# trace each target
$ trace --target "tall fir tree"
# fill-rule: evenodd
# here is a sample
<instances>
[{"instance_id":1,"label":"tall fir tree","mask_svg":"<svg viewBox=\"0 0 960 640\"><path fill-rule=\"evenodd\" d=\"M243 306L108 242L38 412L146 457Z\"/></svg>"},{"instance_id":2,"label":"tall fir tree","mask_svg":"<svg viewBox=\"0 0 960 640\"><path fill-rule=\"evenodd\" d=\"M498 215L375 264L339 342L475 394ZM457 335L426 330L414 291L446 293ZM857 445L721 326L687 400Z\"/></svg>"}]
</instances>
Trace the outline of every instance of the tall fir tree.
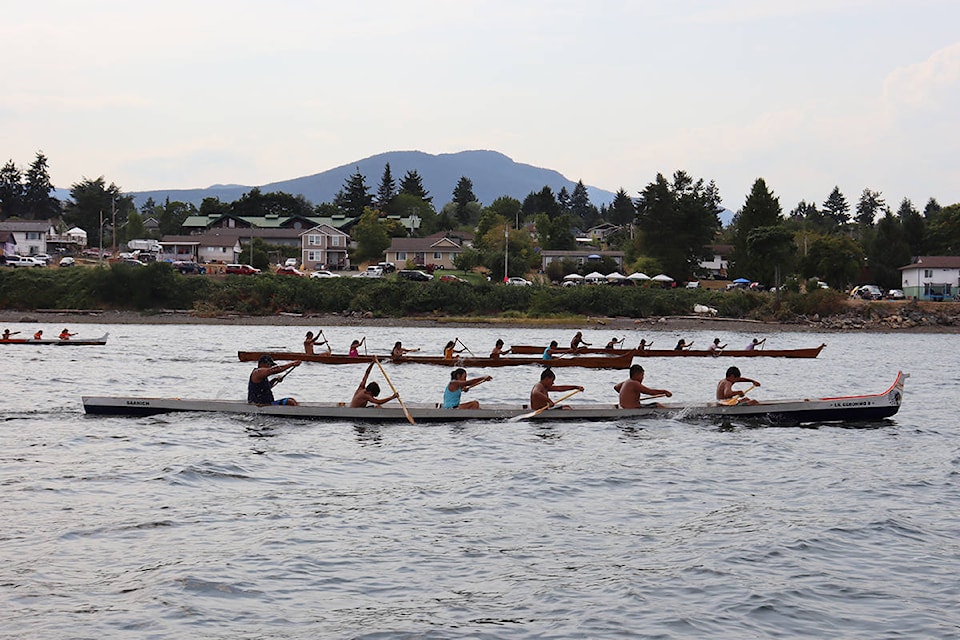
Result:
<instances>
[{"instance_id":1,"label":"tall fir tree","mask_svg":"<svg viewBox=\"0 0 960 640\"><path fill-rule=\"evenodd\" d=\"M363 215L365 208L372 206L373 202L373 197L369 192L363 174L357 168L355 173L349 176L345 182L343 187L335 197L334 204L346 214L356 217Z\"/></svg>"},{"instance_id":2,"label":"tall fir tree","mask_svg":"<svg viewBox=\"0 0 960 640\"><path fill-rule=\"evenodd\" d=\"M849 222L849 215L850 207L837 185L833 190L825 201L822 206L826 216L831 220L834 226L843 226Z\"/></svg>"},{"instance_id":3,"label":"tall fir tree","mask_svg":"<svg viewBox=\"0 0 960 640\"><path fill-rule=\"evenodd\" d=\"M879 213L884 210L886 205L885 201L882 197L881 193L865 188L861 195L856 208L856 222L863 227L872 227Z\"/></svg>"},{"instance_id":4,"label":"tall fir tree","mask_svg":"<svg viewBox=\"0 0 960 640\"><path fill-rule=\"evenodd\" d=\"M617 192L611 206L606 213L606 218L611 223L620 226L629 225L633 223L636 215L636 207L634 202L622 187Z\"/></svg>"},{"instance_id":5,"label":"tall fir tree","mask_svg":"<svg viewBox=\"0 0 960 640\"><path fill-rule=\"evenodd\" d=\"M408 194L432 204L432 198L424 187L421 176L416 170L408 170L401 180L400 185L399 192Z\"/></svg>"},{"instance_id":6,"label":"tall fir tree","mask_svg":"<svg viewBox=\"0 0 960 640\"><path fill-rule=\"evenodd\" d=\"M24 209L24 190L22 173L11 158L0 170L0 220L21 215Z\"/></svg>"},{"instance_id":7,"label":"tall fir tree","mask_svg":"<svg viewBox=\"0 0 960 640\"><path fill-rule=\"evenodd\" d=\"M733 273L738 276L770 282L773 274L773 269L759 252L752 249L749 237L758 230L777 226L782 223L780 202L768 188L763 178L758 178L753 185L751 192L746 199L744 205L734 218L734 264Z\"/></svg>"},{"instance_id":8,"label":"tall fir tree","mask_svg":"<svg viewBox=\"0 0 960 640\"><path fill-rule=\"evenodd\" d=\"M389 163L386 163L377 192L376 201L377 206L381 211L385 211L397 193L396 183L392 175Z\"/></svg>"},{"instance_id":9,"label":"tall fir tree","mask_svg":"<svg viewBox=\"0 0 960 640\"><path fill-rule=\"evenodd\" d=\"M575 186L570 198L570 211L579 225L588 225L595 209L590 200L588 192L581 179Z\"/></svg>"},{"instance_id":10,"label":"tall fir tree","mask_svg":"<svg viewBox=\"0 0 960 640\"><path fill-rule=\"evenodd\" d=\"M49 176L47 157L41 152L37 152L35 159L25 174L24 197L24 214L31 219L42 220L60 215L60 202L51 195L54 189Z\"/></svg>"},{"instance_id":11,"label":"tall fir tree","mask_svg":"<svg viewBox=\"0 0 960 640\"><path fill-rule=\"evenodd\" d=\"M471 180L463 175L459 180L452 194L452 201L456 208L456 217L461 224L465 224L469 220L470 216L468 209L469 203L478 201L473 191L473 184Z\"/></svg>"}]
</instances>

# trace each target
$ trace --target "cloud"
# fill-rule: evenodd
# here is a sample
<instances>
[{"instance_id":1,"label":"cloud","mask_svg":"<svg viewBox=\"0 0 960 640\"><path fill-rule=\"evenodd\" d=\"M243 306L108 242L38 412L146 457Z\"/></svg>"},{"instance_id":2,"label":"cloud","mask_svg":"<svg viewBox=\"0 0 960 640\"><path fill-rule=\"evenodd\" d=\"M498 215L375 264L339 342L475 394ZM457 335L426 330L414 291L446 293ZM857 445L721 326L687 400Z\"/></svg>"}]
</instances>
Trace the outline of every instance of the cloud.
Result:
<instances>
[{"instance_id":1,"label":"cloud","mask_svg":"<svg viewBox=\"0 0 960 640\"><path fill-rule=\"evenodd\" d=\"M960 41L935 52L924 61L896 69L887 76L883 84L883 96L886 102L895 108L899 106L923 110L940 108L951 99L955 99L960 93Z\"/></svg>"}]
</instances>

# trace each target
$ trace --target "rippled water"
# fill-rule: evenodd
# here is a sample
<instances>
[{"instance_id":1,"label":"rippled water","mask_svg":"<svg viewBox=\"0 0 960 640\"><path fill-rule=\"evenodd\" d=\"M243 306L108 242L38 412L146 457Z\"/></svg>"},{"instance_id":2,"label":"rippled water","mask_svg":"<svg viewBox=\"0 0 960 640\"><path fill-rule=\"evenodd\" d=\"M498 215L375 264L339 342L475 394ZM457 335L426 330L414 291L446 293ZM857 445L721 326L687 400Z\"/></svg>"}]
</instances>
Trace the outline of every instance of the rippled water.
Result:
<instances>
[{"instance_id":1,"label":"rippled water","mask_svg":"<svg viewBox=\"0 0 960 640\"><path fill-rule=\"evenodd\" d=\"M476 423L424 426L307 422L214 415L179 415L137 419L85 417L81 394L243 398L249 365L236 361L237 349L297 348L306 329L285 327L82 325L82 336L112 333L107 347L5 347L1 351L5 366L0 457L0 636L14 638L750 638L960 638L960 523L956 335L775 334L769 348L829 345L817 360L645 359L648 384L673 390L675 400L708 400L724 369L734 362L762 384L757 399L878 392L890 385L898 368L910 372L903 408L895 418L859 428L720 428L708 423L655 420L635 423ZM501 336L510 344L569 339L571 333L533 329L416 329L355 327L324 330L339 349L364 334L370 350L387 350L396 340L434 352L457 336L479 355ZM303 365L277 389L306 400L347 400L364 367ZM389 366L390 377L408 401L436 401L450 372L440 367ZM494 379L469 394L480 401L525 401L537 369L493 370ZM560 369L557 382L585 384L584 402L610 402L622 372ZM628 332L628 344L645 337L672 346L681 334ZM736 347L752 335L717 333ZM613 334L588 330L587 340L603 343ZM684 334L706 345L714 333Z\"/></svg>"}]
</instances>

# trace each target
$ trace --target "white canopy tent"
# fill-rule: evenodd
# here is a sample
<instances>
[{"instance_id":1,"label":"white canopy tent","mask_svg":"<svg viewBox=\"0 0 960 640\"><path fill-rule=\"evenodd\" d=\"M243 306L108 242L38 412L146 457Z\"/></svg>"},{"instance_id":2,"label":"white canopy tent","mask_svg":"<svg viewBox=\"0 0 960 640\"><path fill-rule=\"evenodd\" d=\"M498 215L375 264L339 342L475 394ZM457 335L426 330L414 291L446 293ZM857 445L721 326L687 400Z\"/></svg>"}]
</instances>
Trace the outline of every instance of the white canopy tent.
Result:
<instances>
[{"instance_id":1,"label":"white canopy tent","mask_svg":"<svg viewBox=\"0 0 960 640\"><path fill-rule=\"evenodd\" d=\"M597 272L592 272L583 278L585 282L602 282L606 280L606 276L604 274Z\"/></svg>"},{"instance_id":2,"label":"white canopy tent","mask_svg":"<svg viewBox=\"0 0 960 640\"><path fill-rule=\"evenodd\" d=\"M631 280L642 281L650 280L650 277L644 273L640 272L635 272L626 277Z\"/></svg>"},{"instance_id":3,"label":"white canopy tent","mask_svg":"<svg viewBox=\"0 0 960 640\"><path fill-rule=\"evenodd\" d=\"M627 278L618 272L612 272L606 276L606 279L611 282L617 282L625 280Z\"/></svg>"},{"instance_id":4,"label":"white canopy tent","mask_svg":"<svg viewBox=\"0 0 960 640\"><path fill-rule=\"evenodd\" d=\"M584 277L576 273L572 273L565 276L564 276L563 280L566 281L579 281L584 279Z\"/></svg>"},{"instance_id":5,"label":"white canopy tent","mask_svg":"<svg viewBox=\"0 0 960 640\"><path fill-rule=\"evenodd\" d=\"M661 282L672 282L675 280L669 276L665 274L659 274L651 279L654 281Z\"/></svg>"}]
</instances>

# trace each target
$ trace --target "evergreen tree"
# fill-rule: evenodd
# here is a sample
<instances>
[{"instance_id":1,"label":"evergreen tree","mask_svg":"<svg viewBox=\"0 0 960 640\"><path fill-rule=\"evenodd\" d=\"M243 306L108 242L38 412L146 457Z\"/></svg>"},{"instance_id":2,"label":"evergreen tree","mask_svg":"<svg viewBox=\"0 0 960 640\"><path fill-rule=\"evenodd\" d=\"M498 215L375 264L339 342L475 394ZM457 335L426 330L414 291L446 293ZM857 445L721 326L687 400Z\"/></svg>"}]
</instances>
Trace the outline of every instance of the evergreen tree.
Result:
<instances>
[{"instance_id":1,"label":"evergreen tree","mask_svg":"<svg viewBox=\"0 0 960 640\"><path fill-rule=\"evenodd\" d=\"M910 255L915 256L924 255L924 240L926 233L926 222L924 217L916 209L908 198L904 198L901 203L897 213L900 220L904 238L909 248Z\"/></svg>"},{"instance_id":2,"label":"evergreen tree","mask_svg":"<svg viewBox=\"0 0 960 640\"><path fill-rule=\"evenodd\" d=\"M21 215L24 209L24 190L22 173L11 159L0 170L0 220Z\"/></svg>"},{"instance_id":3,"label":"evergreen tree","mask_svg":"<svg viewBox=\"0 0 960 640\"><path fill-rule=\"evenodd\" d=\"M456 208L456 217L460 224L466 224L470 218L468 207L469 202L479 202L474 194L472 181L463 175L458 182L452 194L452 201Z\"/></svg>"},{"instance_id":4,"label":"evergreen tree","mask_svg":"<svg viewBox=\"0 0 960 640\"><path fill-rule=\"evenodd\" d=\"M677 279L683 279L693 274L701 261L709 257L706 245L712 243L720 226L718 214L721 210L719 193L714 183L704 184L703 179L695 181L683 171L676 171L670 183L661 174L641 192L637 205L638 244L644 255L658 261L666 273Z\"/></svg>"},{"instance_id":5,"label":"evergreen tree","mask_svg":"<svg viewBox=\"0 0 960 640\"><path fill-rule=\"evenodd\" d=\"M61 211L60 202L50 194L55 190L50 180L47 164L47 159L42 152L38 152L34 161L28 169L25 175L24 196L24 213L29 219L44 220L60 215Z\"/></svg>"},{"instance_id":6,"label":"evergreen tree","mask_svg":"<svg viewBox=\"0 0 960 640\"><path fill-rule=\"evenodd\" d=\"M878 213L885 207L885 202L880 193L865 188L860 197L856 210L856 222L864 228L872 227L876 218Z\"/></svg>"},{"instance_id":7,"label":"evergreen tree","mask_svg":"<svg viewBox=\"0 0 960 640\"><path fill-rule=\"evenodd\" d=\"M343 187L334 200L334 204L349 215L357 217L361 216L366 208L372 206L373 202L373 197L368 191L363 174L357 169L355 173L349 176Z\"/></svg>"},{"instance_id":8,"label":"evergreen tree","mask_svg":"<svg viewBox=\"0 0 960 640\"><path fill-rule=\"evenodd\" d=\"M514 228L519 228L523 222L523 218L521 215L522 205L520 201L514 198L507 196L501 196L484 209L484 213L481 217L481 220L487 211L500 216L506 220L510 221Z\"/></svg>"},{"instance_id":9,"label":"evergreen tree","mask_svg":"<svg viewBox=\"0 0 960 640\"><path fill-rule=\"evenodd\" d=\"M848 236L844 234L819 236L811 242L808 253L801 262L801 273L806 279L815 277L832 284L834 288L841 289L855 280L863 263L863 251L860 245Z\"/></svg>"},{"instance_id":10,"label":"evergreen tree","mask_svg":"<svg viewBox=\"0 0 960 640\"><path fill-rule=\"evenodd\" d=\"M381 211L385 211L393 199L397 194L396 184L394 179L393 179L389 163L386 163L377 193L376 203Z\"/></svg>"},{"instance_id":11,"label":"evergreen tree","mask_svg":"<svg viewBox=\"0 0 960 640\"><path fill-rule=\"evenodd\" d=\"M822 206L825 213L835 226L842 226L849 222L849 206L845 198L836 185L828 198Z\"/></svg>"},{"instance_id":12,"label":"evergreen tree","mask_svg":"<svg viewBox=\"0 0 960 640\"><path fill-rule=\"evenodd\" d=\"M383 260L385 250L391 245L390 236L386 226L376 211L368 208L362 214L359 221L353 228L351 235L356 244L356 248L353 257L356 262L373 261Z\"/></svg>"},{"instance_id":13,"label":"evergreen tree","mask_svg":"<svg viewBox=\"0 0 960 640\"><path fill-rule=\"evenodd\" d=\"M614 225L622 226L632 224L636 215L636 208L633 201L622 187L617 192L611 206L607 212L605 218Z\"/></svg>"},{"instance_id":14,"label":"evergreen tree","mask_svg":"<svg viewBox=\"0 0 960 640\"><path fill-rule=\"evenodd\" d=\"M910 264L911 250L905 238L901 219L895 216L888 210L882 218L876 223L876 233L867 252L868 264L872 272L873 278L883 289L897 288L900 283L899 267Z\"/></svg>"},{"instance_id":15,"label":"evergreen tree","mask_svg":"<svg viewBox=\"0 0 960 640\"><path fill-rule=\"evenodd\" d=\"M752 245L749 238L758 231L778 226L782 223L780 201L770 192L763 178L757 178L742 208L734 218L734 248L732 273L741 277L747 277L755 280L768 282L772 281L775 265L770 264L765 251L760 251L756 239ZM762 235L769 238L765 230Z\"/></svg>"},{"instance_id":16,"label":"evergreen tree","mask_svg":"<svg viewBox=\"0 0 960 640\"><path fill-rule=\"evenodd\" d=\"M100 246L101 230L107 230L112 221L112 211L121 197L120 189L114 184L106 185L104 177L101 176L95 180L87 179L79 183L75 183L71 188L71 199L66 204L64 216L66 222L71 226L76 226L87 232L89 246ZM111 244L109 234L104 234L104 247Z\"/></svg>"},{"instance_id":17,"label":"evergreen tree","mask_svg":"<svg viewBox=\"0 0 960 640\"><path fill-rule=\"evenodd\" d=\"M586 226L592 226L591 221L597 217L597 211L590 200L588 192L581 179L575 186L570 199L570 208L571 212L578 224Z\"/></svg>"},{"instance_id":18,"label":"evergreen tree","mask_svg":"<svg viewBox=\"0 0 960 640\"><path fill-rule=\"evenodd\" d=\"M556 197L557 202L560 209L561 213L570 213L572 207L570 194L565 186L562 186Z\"/></svg>"},{"instance_id":19,"label":"evergreen tree","mask_svg":"<svg viewBox=\"0 0 960 640\"><path fill-rule=\"evenodd\" d=\"M408 194L424 200L425 202L432 203L432 198L424 188L421 177L416 170L409 170L401 180L399 192Z\"/></svg>"},{"instance_id":20,"label":"evergreen tree","mask_svg":"<svg viewBox=\"0 0 960 640\"><path fill-rule=\"evenodd\" d=\"M937 201L936 199L931 197L925 206L923 213L924 218L928 220L928 221L936 216L942 209L941 205Z\"/></svg>"}]
</instances>

